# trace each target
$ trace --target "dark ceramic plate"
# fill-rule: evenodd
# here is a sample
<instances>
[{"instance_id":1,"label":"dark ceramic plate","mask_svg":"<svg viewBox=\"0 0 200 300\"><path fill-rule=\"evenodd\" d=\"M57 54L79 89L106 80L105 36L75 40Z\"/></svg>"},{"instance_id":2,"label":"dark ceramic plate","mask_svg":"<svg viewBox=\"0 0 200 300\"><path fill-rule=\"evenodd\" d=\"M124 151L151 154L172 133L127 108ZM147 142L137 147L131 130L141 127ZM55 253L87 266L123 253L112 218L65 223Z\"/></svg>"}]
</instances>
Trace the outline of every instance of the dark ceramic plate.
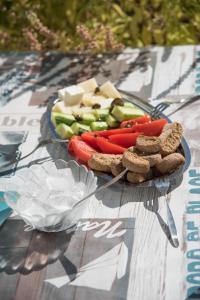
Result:
<instances>
[{"instance_id":1,"label":"dark ceramic plate","mask_svg":"<svg viewBox=\"0 0 200 300\"><path fill-rule=\"evenodd\" d=\"M179 186L182 180L183 174L188 168L190 164L191 160L191 155L189 147L187 141L183 137L181 143L178 150L185 158L185 164L174 172L168 175L163 176L152 179L139 184L131 184L132 186L143 187L158 187L167 186L167 185L171 187L171 190L175 188L178 183ZM150 104L145 102L140 101L127 93L122 93L121 91L121 94L124 100L132 103L136 106L140 108L145 112L149 114L154 107ZM51 133L53 137L60 138L57 134L55 130L55 128L52 122L51 121L51 110L53 106L58 100L54 98L52 98L49 102L47 110L47 115L48 123ZM107 181L112 179L112 176L109 174L101 172L95 172L96 175L106 180ZM165 114L161 113L159 118L165 118L170 123L172 122ZM63 145L64 147L64 144L60 144Z\"/></svg>"}]
</instances>

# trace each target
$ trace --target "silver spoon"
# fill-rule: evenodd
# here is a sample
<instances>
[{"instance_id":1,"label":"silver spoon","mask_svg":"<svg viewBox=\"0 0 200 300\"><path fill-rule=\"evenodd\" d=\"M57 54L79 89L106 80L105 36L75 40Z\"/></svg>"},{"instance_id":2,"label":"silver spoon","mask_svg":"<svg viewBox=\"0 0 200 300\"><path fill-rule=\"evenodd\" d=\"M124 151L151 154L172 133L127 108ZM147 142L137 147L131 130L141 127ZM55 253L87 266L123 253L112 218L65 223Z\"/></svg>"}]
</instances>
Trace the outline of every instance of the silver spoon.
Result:
<instances>
[{"instance_id":1,"label":"silver spoon","mask_svg":"<svg viewBox=\"0 0 200 300\"><path fill-rule=\"evenodd\" d=\"M127 167L126 169L125 169L119 174L115 177L103 185L98 188L94 191L89 194L77 202L73 207L73 208L80 204L81 203L97 193L107 188L120 180L128 171Z\"/></svg>"}]
</instances>

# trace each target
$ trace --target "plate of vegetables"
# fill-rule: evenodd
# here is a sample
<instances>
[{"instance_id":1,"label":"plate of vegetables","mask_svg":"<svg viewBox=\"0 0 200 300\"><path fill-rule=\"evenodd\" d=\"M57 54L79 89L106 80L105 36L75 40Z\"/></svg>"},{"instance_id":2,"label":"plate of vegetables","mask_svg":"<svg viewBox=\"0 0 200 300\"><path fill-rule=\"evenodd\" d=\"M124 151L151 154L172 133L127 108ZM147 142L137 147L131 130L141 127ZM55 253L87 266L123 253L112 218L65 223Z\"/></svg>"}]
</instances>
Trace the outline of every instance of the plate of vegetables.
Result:
<instances>
[{"instance_id":1,"label":"plate of vegetables","mask_svg":"<svg viewBox=\"0 0 200 300\"><path fill-rule=\"evenodd\" d=\"M48 122L53 136L69 140L67 147L70 154L73 155L78 162L86 165L100 175L109 178L116 176L125 168L129 170L126 178L130 183L142 186L146 185L150 185L161 178L174 178L177 174L181 174L188 168L191 159L189 147L183 136L183 127L177 122L172 123L164 114L160 114L160 119L152 120L150 116L150 112L153 107L147 103L141 103L132 97L119 92L110 81L106 82L99 87L94 77L76 85L70 86L58 91L58 99L53 100L50 104L48 110Z\"/></svg>"}]
</instances>

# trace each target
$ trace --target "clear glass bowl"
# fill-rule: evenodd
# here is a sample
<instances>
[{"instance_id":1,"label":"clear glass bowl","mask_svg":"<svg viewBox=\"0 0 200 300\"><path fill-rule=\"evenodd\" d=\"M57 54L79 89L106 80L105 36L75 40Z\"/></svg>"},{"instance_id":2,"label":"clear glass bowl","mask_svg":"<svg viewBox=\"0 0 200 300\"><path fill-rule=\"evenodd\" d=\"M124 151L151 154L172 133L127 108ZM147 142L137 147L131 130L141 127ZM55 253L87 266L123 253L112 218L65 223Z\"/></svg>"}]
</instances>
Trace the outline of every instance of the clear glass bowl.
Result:
<instances>
[{"instance_id":1,"label":"clear glass bowl","mask_svg":"<svg viewBox=\"0 0 200 300\"><path fill-rule=\"evenodd\" d=\"M89 199L81 203L74 208L73 207L79 200L96 189L97 185L97 179L92 171L87 170L86 166L80 166L77 162L73 161L66 162L60 159L53 162L48 162L38 165L33 165L28 168L24 168L16 172L16 173L11 179L1 178L0 182L3 186L5 201L25 222L28 226L27 229L37 229L41 231L54 232L68 229L74 226L80 218L82 218L88 208L88 203Z\"/></svg>"}]
</instances>

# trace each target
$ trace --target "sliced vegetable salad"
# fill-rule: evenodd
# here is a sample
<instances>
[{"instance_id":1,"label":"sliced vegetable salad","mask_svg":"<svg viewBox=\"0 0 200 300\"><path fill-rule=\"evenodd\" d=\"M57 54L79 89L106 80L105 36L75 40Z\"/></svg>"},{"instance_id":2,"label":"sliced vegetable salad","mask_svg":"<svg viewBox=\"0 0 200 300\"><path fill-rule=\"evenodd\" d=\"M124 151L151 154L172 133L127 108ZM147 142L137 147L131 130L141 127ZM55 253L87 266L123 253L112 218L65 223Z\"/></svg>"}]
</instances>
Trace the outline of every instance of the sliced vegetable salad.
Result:
<instances>
[{"instance_id":1,"label":"sliced vegetable salad","mask_svg":"<svg viewBox=\"0 0 200 300\"><path fill-rule=\"evenodd\" d=\"M129 148L135 145L138 137L142 134L148 136L159 136L163 128L167 121L163 119L152 121L149 115L147 115L140 109L129 102L124 102L120 94L114 86L109 81L99 86L94 78L92 78L76 85L70 86L58 91L58 100L52 108L51 116L51 120L55 127L55 130L60 137L64 139L69 139L68 150L78 160L85 163L91 158L92 154L96 152L108 154L121 154Z\"/></svg>"},{"instance_id":2,"label":"sliced vegetable salad","mask_svg":"<svg viewBox=\"0 0 200 300\"><path fill-rule=\"evenodd\" d=\"M161 133L164 126L168 121L164 119L154 120L152 122L148 115L143 119L145 123L141 123L141 118L137 118L139 123L135 122L135 124L131 126L133 127L115 129L83 133L81 136L76 136L72 137L69 143L68 147L68 151L78 160L83 163L87 163L87 161L91 158L93 153L96 152L108 154L121 154L125 152L129 147L135 146L137 137L144 134L150 136L159 136Z\"/></svg>"},{"instance_id":3,"label":"sliced vegetable salad","mask_svg":"<svg viewBox=\"0 0 200 300\"><path fill-rule=\"evenodd\" d=\"M57 134L64 139L69 139L76 135L80 135L85 132L96 131L100 131L120 127L121 122L144 116L144 112L140 109L131 103L122 101L120 94L114 86L109 81L99 86L94 78L93 78L75 85L70 86L58 91L58 100L52 108L51 116L51 120L55 127Z\"/></svg>"}]
</instances>

